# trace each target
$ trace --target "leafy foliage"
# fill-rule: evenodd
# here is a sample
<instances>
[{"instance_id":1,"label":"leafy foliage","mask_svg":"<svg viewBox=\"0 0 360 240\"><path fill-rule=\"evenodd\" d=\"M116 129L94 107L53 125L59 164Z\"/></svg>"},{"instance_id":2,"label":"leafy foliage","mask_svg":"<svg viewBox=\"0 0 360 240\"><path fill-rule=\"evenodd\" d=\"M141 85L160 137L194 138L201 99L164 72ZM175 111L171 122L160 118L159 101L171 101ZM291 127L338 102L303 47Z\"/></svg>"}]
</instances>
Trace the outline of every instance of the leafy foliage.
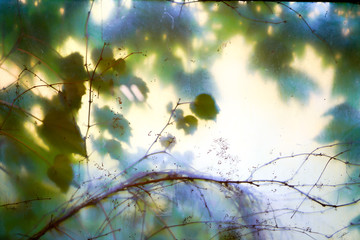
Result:
<instances>
[{"instance_id":1,"label":"leafy foliage","mask_svg":"<svg viewBox=\"0 0 360 240\"><path fill-rule=\"evenodd\" d=\"M0 51L0 70L10 76L11 82L0 81L0 178L3 183L1 188L0 213L3 217L0 226L0 238L63 239L131 238L140 239L211 239L264 239L269 232L278 230L276 215L268 217L269 209L260 209L261 199L252 187L275 185L294 191L323 207L334 208L358 203L358 157L360 152L359 135L359 65L360 37L359 6L350 4L325 4L326 12L309 3L225 2L207 2L201 3L183 2L131 1L131 8L120 2L107 20L97 24L95 17L96 1L9 2L0 1L1 38ZM295 57L302 57L307 46L311 46L322 58L323 65L334 67L333 98L342 97L343 101L327 112L332 118L326 128L322 130L317 139L321 143L331 144L341 152L334 156L313 152L305 154L307 159L314 157L325 158L328 163L334 160L346 164L349 182L337 192L348 192L345 204L332 203L310 192L318 183L317 181L310 190L289 180L268 179L254 180L250 177L241 181L201 175L177 159L177 143L181 144L187 137L196 137L197 130L204 127L204 120L216 120L221 111L216 102L216 86L210 68L229 40L240 34L253 47L248 68L274 81L284 102L294 99L304 105L319 88L312 77L292 66ZM155 87L167 89L171 86L175 95L171 102L178 98L190 99L190 103L179 100L175 106L168 105L169 118L160 132L153 134L144 132L144 136L153 137L153 142L148 146L133 146L137 128L144 127L131 123L138 122L130 113L140 108L159 109L157 105L149 105ZM307 229L285 227L282 229L311 235L316 233ZM67 43L78 45L69 52L62 51ZM356 216L351 226L359 227ZM199 20L199 15L208 16L206 21ZM163 103L169 101L158 95ZM318 17L307 17L319 12ZM301 203L293 212L298 212ZM217 153L227 159L231 157Z\"/></svg>"}]
</instances>

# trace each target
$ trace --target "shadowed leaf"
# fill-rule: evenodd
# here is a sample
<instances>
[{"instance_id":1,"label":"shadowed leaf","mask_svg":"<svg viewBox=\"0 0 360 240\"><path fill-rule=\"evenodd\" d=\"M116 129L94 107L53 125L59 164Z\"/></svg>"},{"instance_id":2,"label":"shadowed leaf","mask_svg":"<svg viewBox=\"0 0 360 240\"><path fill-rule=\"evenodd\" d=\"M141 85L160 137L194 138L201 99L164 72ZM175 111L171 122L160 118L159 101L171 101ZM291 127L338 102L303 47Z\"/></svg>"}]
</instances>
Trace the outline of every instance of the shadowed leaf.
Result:
<instances>
[{"instance_id":1,"label":"shadowed leaf","mask_svg":"<svg viewBox=\"0 0 360 240\"><path fill-rule=\"evenodd\" d=\"M108 106L106 106L102 108L97 108L95 111L95 121L97 122L97 126L103 131L107 131L114 137L119 141L128 142L131 135L129 123L123 116L122 114L118 114L113 112Z\"/></svg>"},{"instance_id":2,"label":"shadowed leaf","mask_svg":"<svg viewBox=\"0 0 360 240\"><path fill-rule=\"evenodd\" d=\"M197 130L198 122L197 118L192 115L188 115L183 118L180 118L176 123L177 130L178 129L182 129L184 130L186 134L192 134Z\"/></svg>"},{"instance_id":3,"label":"shadowed leaf","mask_svg":"<svg viewBox=\"0 0 360 240\"><path fill-rule=\"evenodd\" d=\"M60 64L61 75L64 76L65 80L63 81L67 82L71 82L80 81L86 78L86 73L85 71L83 57L77 52L73 53L62 59L61 60L59 66Z\"/></svg>"},{"instance_id":4,"label":"shadowed leaf","mask_svg":"<svg viewBox=\"0 0 360 240\"><path fill-rule=\"evenodd\" d=\"M121 153L122 153L121 144L120 142L116 140L110 139L105 142L104 146L107 152L108 154L109 152L110 157L114 159L120 159Z\"/></svg>"},{"instance_id":5,"label":"shadowed leaf","mask_svg":"<svg viewBox=\"0 0 360 240\"><path fill-rule=\"evenodd\" d=\"M121 74L125 73L126 67L126 63L124 59L120 58L116 60L113 60L112 67L117 73Z\"/></svg>"},{"instance_id":6,"label":"shadowed leaf","mask_svg":"<svg viewBox=\"0 0 360 240\"><path fill-rule=\"evenodd\" d=\"M76 153L85 156L86 154L84 143L79 129L77 125L74 121L69 113L61 110L51 109L46 115L43 121L43 125L40 126L40 134L54 147L66 153Z\"/></svg>"},{"instance_id":7,"label":"shadowed leaf","mask_svg":"<svg viewBox=\"0 0 360 240\"><path fill-rule=\"evenodd\" d=\"M55 157L53 165L48 169L47 174L50 180L54 182L60 189L63 192L67 192L73 178L73 171L68 157L62 154L60 154Z\"/></svg>"}]
</instances>

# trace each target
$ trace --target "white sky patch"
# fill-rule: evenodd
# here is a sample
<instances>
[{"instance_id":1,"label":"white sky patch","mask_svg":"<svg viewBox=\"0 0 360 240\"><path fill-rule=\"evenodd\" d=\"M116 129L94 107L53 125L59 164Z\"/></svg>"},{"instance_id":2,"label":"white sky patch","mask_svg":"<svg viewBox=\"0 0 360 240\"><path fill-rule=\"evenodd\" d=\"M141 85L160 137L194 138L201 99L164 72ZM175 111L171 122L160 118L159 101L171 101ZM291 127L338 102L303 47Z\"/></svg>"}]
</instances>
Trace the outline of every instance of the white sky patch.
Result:
<instances>
[{"instance_id":1,"label":"white sky patch","mask_svg":"<svg viewBox=\"0 0 360 240\"><path fill-rule=\"evenodd\" d=\"M133 152L137 152L139 148L145 149L148 148L159 132L165 125L170 115L166 110L167 103L172 102L174 107L178 99L173 87L168 87L164 88L157 80L147 84L150 90L147 97L146 102L147 107L139 107L134 104L126 115L126 119L131 123L132 130L131 147L128 151ZM165 132L167 133L171 133L177 138L182 135L180 130L174 130L174 126L169 126ZM147 79L147 74L139 74L139 78ZM155 145L153 150L159 149L159 145ZM188 144L184 146L188 148ZM177 148L178 143L175 147Z\"/></svg>"},{"instance_id":2,"label":"white sky patch","mask_svg":"<svg viewBox=\"0 0 360 240\"><path fill-rule=\"evenodd\" d=\"M314 19L318 17L319 16L325 16L329 10L330 8L330 3L327 3L320 2L312 4L311 3L312 9L312 10L308 15L309 18Z\"/></svg>"},{"instance_id":3,"label":"white sky patch","mask_svg":"<svg viewBox=\"0 0 360 240\"><path fill-rule=\"evenodd\" d=\"M0 83L0 89L7 87L9 85L17 80L17 77L21 70L18 66L14 64L10 64L7 62L0 67L0 74L1 78Z\"/></svg>"},{"instance_id":4,"label":"white sky patch","mask_svg":"<svg viewBox=\"0 0 360 240\"><path fill-rule=\"evenodd\" d=\"M174 55L179 58L181 59L185 72L189 72L190 70L189 65L187 61L188 61L188 58L186 53L182 48L178 47L177 47L174 52Z\"/></svg>"},{"instance_id":5,"label":"white sky patch","mask_svg":"<svg viewBox=\"0 0 360 240\"><path fill-rule=\"evenodd\" d=\"M228 140L230 145L235 146L229 151L238 156L244 161L244 166L238 169L244 174L248 173L248 168L268 161L280 155L287 155L312 150L320 145L313 140L326 125L330 119L322 116L326 111L342 101L342 99L331 99L331 92L332 81L334 72L332 68L323 69L321 65L321 58L316 55L313 49L307 46L305 57L301 59L295 58L293 65L297 69L308 73L319 87L319 91L311 94L307 106L294 99L286 103L281 99L276 81L264 78L258 74L250 74L247 68L248 60L252 47L245 44L241 36L231 39L232 44L225 48L222 55L214 65L211 70L217 82L221 96L217 100L221 110L215 126L220 136ZM197 166L212 165L217 164L206 159L205 160Z\"/></svg>"},{"instance_id":6,"label":"white sky patch","mask_svg":"<svg viewBox=\"0 0 360 240\"><path fill-rule=\"evenodd\" d=\"M42 109L40 105L36 105L34 106L33 106L30 112L35 116L40 119L44 119L44 114ZM38 124L42 124L41 122Z\"/></svg>"},{"instance_id":7,"label":"white sky patch","mask_svg":"<svg viewBox=\"0 0 360 240\"><path fill-rule=\"evenodd\" d=\"M282 9L280 5L278 3L276 6L275 4L274 11L275 15L278 16L282 13Z\"/></svg>"},{"instance_id":8,"label":"white sky patch","mask_svg":"<svg viewBox=\"0 0 360 240\"><path fill-rule=\"evenodd\" d=\"M191 10L192 10L195 18L199 25L200 26L204 26L207 21L208 21L209 17L209 13L205 10L204 9L203 4L199 3L193 3L189 5Z\"/></svg>"},{"instance_id":9,"label":"white sky patch","mask_svg":"<svg viewBox=\"0 0 360 240\"><path fill-rule=\"evenodd\" d=\"M312 4L312 6L317 10L315 11L319 13L319 15L324 15L329 11L330 7L330 3L328 2L319 2L315 4Z\"/></svg>"},{"instance_id":10,"label":"white sky patch","mask_svg":"<svg viewBox=\"0 0 360 240\"><path fill-rule=\"evenodd\" d=\"M96 0L94 4L91 13L91 19L97 24L101 24L101 23L106 21L110 17L113 12L113 11L115 8L115 2L112 0Z\"/></svg>"},{"instance_id":11,"label":"white sky patch","mask_svg":"<svg viewBox=\"0 0 360 240\"><path fill-rule=\"evenodd\" d=\"M75 52L79 52L85 58L86 49L86 45L82 42L75 40L71 37L68 37L61 46L57 47L56 51L60 52L58 53L64 57L69 55ZM84 58L84 62L85 64L85 60ZM88 57L90 58L89 54Z\"/></svg>"},{"instance_id":12,"label":"white sky patch","mask_svg":"<svg viewBox=\"0 0 360 240\"><path fill-rule=\"evenodd\" d=\"M132 6L132 0L123 0L122 4L124 4L122 5L128 9L130 9Z\"/></svg>"},{"instance_id":13,"label":"white sky patch","mask_svg":"<svg viewBox=\"0 0 360 240\"><path fill-rule=\"evenodd\" d=\"M33 139L34 143L35 142L41 147L48 151L50 150L49 146L46 145L43 141L41 137L37 134L35 125L31 122L25 122L24 125L27 130L30 134Z\"/></svg>"}]
</instances>

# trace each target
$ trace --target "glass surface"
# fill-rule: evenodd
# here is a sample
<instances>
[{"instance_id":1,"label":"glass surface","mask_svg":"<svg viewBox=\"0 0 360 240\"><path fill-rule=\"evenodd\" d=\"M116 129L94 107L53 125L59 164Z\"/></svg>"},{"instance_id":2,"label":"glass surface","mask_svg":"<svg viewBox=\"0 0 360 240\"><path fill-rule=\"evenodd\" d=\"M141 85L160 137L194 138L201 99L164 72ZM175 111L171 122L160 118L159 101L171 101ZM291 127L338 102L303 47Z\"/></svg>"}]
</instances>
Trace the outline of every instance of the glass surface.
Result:
<instances>
[{"instance_id":1,"label":"glass surface","mask_svg":"<svg viewBox=\"0 0 360 240\"><path fill-rule=\"evenodd\" d=\"M133 1L129 0L65 1L18 0L0 2L0 239L330 239L359 239L360 221L359 201L360 109L360 7L355 4L320 3L173 1Z\"/></svg>"}]
</instances>

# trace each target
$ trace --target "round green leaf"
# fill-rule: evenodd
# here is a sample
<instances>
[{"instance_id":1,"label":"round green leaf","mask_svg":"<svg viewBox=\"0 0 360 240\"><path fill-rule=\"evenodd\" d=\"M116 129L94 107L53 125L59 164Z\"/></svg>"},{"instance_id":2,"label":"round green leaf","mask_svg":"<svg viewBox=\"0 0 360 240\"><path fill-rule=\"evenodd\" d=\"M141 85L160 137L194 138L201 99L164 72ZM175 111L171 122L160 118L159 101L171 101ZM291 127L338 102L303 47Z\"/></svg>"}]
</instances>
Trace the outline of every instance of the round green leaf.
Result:
<instances>
[{"instance_id":1,"label":"round green leaf","mask_svg":"<svg viewBox=\"0 0 360 240\"><path fill-rule=\"evenodd\" d=\"M211 95L207 94L199 94L195 99L190 105L190 108L193 113L198 117L202 119L209 120L215 120L216 117L219 111L217 106L216 105L215 101Z\"/></svg>"}]
</instances>

